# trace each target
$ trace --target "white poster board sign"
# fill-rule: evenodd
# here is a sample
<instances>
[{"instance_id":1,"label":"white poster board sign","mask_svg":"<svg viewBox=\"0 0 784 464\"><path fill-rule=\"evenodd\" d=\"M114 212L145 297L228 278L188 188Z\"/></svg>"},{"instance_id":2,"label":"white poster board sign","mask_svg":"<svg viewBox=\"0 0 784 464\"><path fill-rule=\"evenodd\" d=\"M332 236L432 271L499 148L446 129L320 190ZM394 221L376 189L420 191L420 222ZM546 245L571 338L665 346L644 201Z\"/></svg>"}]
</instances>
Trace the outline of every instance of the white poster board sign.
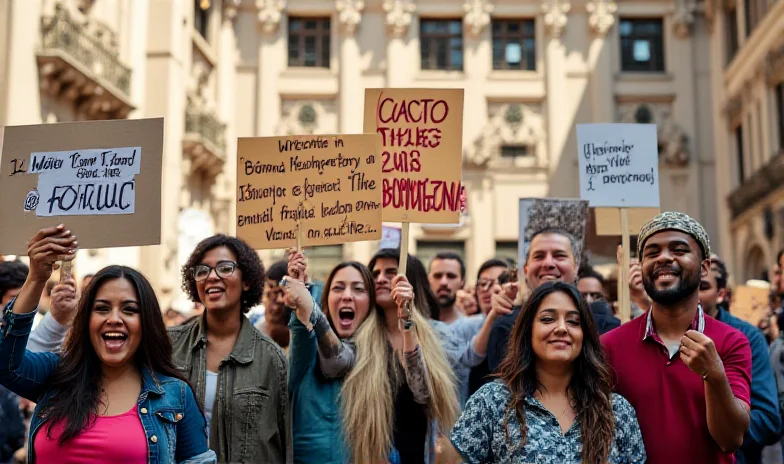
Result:
<instances>
[{"instance_id":1,"label":"white poster board sign","mask_svg":"<svg viewBox=\"0 0 784 464\"><path fill-rule=\"evenodd\" d=\"M383 249L388 248L396 249L400 247L402 231L400 227L387 226L385 224L382 228L382 236L381 240L379 244L379 249Z\"/></svg>"},{"instance_id":2,"label":"white poster board sign","mask_svg":"<svg viewBox=\"0 0 784 464\"><path fill-rule=\"evenodd\" d=\"M657 130L655 124L577 124L577 132L581 198L589 201L590 207L656 208L660 207Z\"/></svg>"}]
</instances>

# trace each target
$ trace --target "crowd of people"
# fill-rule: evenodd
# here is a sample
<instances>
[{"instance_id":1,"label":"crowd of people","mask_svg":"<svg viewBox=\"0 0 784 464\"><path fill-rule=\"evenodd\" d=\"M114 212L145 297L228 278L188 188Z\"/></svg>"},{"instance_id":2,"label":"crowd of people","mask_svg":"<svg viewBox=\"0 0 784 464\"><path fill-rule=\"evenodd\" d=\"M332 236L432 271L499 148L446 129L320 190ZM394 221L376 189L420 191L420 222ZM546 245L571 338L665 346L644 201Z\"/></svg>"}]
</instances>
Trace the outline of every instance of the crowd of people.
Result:
<instances>
[{"instance_id":1,"label":"crowd of people","mask_svg":"<svg viewBox=\"0 0 784 464\"><path fill-rule=\"evenodd\" d=\"M306 250L290 250L288 258L265 268L255 251L239 238L216 234L197 244L182 270L182 289L195 306L187 313L175 307L162 311L149 281L135 269L112 265L78 282L59 267L75 258L78 238L63 225L39 231L28 243L29 267L18 261L0 261L0 462L77 463L457 463L780 463L784 402L784 313L781 309L783 252L772 280L771 308L758 327L733 316L726 266L711 250L708 234L697 221L681 213L662 213L641 229L629 276L631 304L639 313L623 325L608 295L604 277L580 259L582 246L568 230L551 226L534 232L519 278L515 264L499 258L486 261L470 278L459 254L439 252L427 266L414 255L401 258L399 249L380 249L367 264L354 261L337 262L324 282L311 281Z\"/></svg>"}]
</instances>

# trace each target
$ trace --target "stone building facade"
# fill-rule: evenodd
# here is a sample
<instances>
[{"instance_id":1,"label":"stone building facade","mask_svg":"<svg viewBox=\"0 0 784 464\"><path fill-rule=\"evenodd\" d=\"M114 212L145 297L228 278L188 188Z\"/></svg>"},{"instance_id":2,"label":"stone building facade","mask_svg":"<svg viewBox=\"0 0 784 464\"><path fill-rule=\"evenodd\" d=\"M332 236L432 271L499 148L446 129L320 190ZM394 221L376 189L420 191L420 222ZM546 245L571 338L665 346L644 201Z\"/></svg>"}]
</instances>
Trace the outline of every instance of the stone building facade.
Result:
<instances>
[{"instance_id":1,"label":"stone building facade","mask_svg":"<svg viewBox=\"0 0 784 464\"><path fill-rule=\"evenodd\" d=\"M115 118L165 117L161 246L80 252L76 268L88 273L111 261L137 266L152 278L164 302L178 297L178 268L200 238L215 232L233 233L236 137L355 132L362 131L364 87L465 88L463 162L468 208L459 225L412 225L410 250L426 260L438 250L453 250L465 256L471 274L486 258L516 255L519 197L573 197L579 194L575 124L591 122L655 122L659 128L662 209L688 212L706 225L717 248L731 250L736 229L727 202L728 123L725 108L747 80L727 80L741 71L717 61L723 42L723 21L719 5L688 0L641 0L630 3L602 0L131 0L0 0L0 37L8 38L0 48L0 125ZM316 276L323 274L329 264L346 257L366 261L377 248L377 243L358 243L337 247L321 247L309 251ZM614 240L590 236L596 264L614 261ZM767 57L742 41L739 55ZM771 71L756 75L770 88ZM267 264L282 252L263 252Z\"/></svg>"}]
</instances>

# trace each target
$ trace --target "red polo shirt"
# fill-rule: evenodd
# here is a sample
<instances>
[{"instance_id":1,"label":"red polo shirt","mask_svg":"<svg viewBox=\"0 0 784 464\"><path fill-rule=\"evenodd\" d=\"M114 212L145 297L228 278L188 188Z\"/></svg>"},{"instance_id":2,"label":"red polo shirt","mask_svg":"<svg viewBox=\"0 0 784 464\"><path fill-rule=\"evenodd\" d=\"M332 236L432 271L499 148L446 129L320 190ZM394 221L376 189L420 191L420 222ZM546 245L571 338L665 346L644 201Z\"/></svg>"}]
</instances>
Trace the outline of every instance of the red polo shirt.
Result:
<instances>
[{"instance_id":1,"label":"red polo shirt","mask_svg":"<svg viewBox=\"0 0 784 464\"><path fill-rule=\"evenodd\" d=\"M615 375L615 391L627 399L636 410L649 464L735 463L734 455L722 452L711 436L707 424L705 391L702 378L687 367L677 353L671 359L667 349L655 331L651 310L643 315L602 336L602 342ZM729 384L736 398L750 404L751 354L749 342L741 332L704 314L700 307L689 329L700 331L713 340L723 364Z\"/></svg>"}]
</instances>

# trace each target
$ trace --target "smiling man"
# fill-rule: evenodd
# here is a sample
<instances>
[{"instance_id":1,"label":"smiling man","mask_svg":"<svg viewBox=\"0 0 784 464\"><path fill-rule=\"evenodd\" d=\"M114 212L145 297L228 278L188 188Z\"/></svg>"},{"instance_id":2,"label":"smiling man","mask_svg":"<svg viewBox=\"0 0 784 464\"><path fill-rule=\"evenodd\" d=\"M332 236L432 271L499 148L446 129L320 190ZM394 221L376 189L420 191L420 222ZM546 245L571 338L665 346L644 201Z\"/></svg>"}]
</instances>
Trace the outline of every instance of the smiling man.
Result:
<instances>
[{"instance_id":1,"label":"smiling man","mask_svg":"<svg viewBox=\"0 0 784 464\"><path fill-rule=\"evenodd\" d=\"M614 370L615 390L629 401L636 410L650 464L734 463L733 454L741 445L750 421L751 352L748 340L741 332L706 315L699 303L699 288L701 280L708 277L710 270L710 251L708 234L698 222L683 213L666 212L659 215L641 229L638 244L644 287L653 304L648 312L602 337L608 361Z\"/></svg>"}]
</instances>

